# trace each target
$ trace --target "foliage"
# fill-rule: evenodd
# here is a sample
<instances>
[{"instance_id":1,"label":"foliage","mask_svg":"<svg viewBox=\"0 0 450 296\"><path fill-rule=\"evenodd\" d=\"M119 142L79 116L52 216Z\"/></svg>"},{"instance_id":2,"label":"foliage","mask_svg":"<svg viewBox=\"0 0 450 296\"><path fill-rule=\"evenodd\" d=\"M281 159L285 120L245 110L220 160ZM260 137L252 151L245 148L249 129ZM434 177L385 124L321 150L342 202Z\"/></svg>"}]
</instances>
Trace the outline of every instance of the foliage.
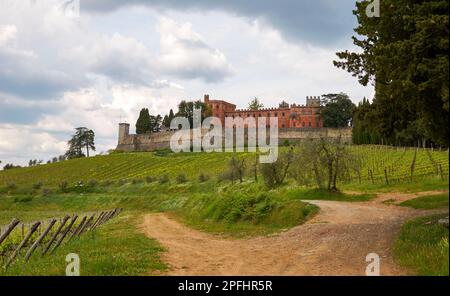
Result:
<instances>
[{"instance_id":1,"label":"foliage","mask_svg":"<svg viewBox=\"0 0 450 296\"><path fill-rule=\"evenodd\" d=\"M256 96L249 104L248 107L248 109L253 110L259 110L263 108L264 106Z\"/></svg>"},{"instance_id":2,"label":"foliage","mask_svg":"<svg viewBox=\"0 0 450 296\"><path fill-rule=\"evenodd\" d=\"M150 132L150 124L149 126L150 121L150 117L149 110L146 108L142 108L141 110L138 118L135 125L136 129L136 134L144 134L148 132Z\"/></svg>"},{"instance_id":3,"label":"foliage","mask_svg":"<svg viewBox=\"0 0 450 296\"><path fill-rule=\"evenodd\" d=\"M279 104L279 108L289 108L289 103L288 103L284 100Z\"/></svg>"},{"instance_id":4,"label":"foliage","mask_svg":"<svg viewBox=\"0 0 450 296\"><path fill-rule=\"evenodd\" d=\"M179 103L178 107L178 111L175 116L178 117L182 117L187 118L189 122L191 127L193 126L193 114L194 109L201 109L201 120L212 115L212 111L209 105L199 100L200 101L190 101L188 102L183 100Z\"/></svg>"},{"instance_id":5,"label":"foliage","mask_svg":"<svg viewBox=\"0 0 450 296\"><path fill-rule=\"evenodd\" d=\"M263 177L265 184L270 188L274 188L283 184L288 174L288 172L293 161L294 154L292 150L288 150L290 151L281 154L275 162L271 163L265 163L261 164L261 173Z\"/></svg>"},{"instance_id":6,"label":"foliage","mask_svg":"<svg viewBox=\"0 0 450 296\"><path fill-rule=\"evenodd\" d=\"M95 135L94 131L89 129L85 127L77 127L75 133L72 137L68 142L69 148L65 155L69 159L84 157L86 156L89 157L89 150L95 151L95 142L94 144ZM81 151L85 148L86 150L86 155Z\"/></svg>"},{"instance_id":7,"label":"foliage","mask_svg":"<svg viewBox=\"0 0 450 296\"><path fill-rule=\"evenodd\" d=\"M322 107L321 114L325 127L332 127L336 128L343 127L347 127L352 124L352 119L355 106L346 93L340 93L338 94L327 94L323 95L324 106Z\"/></svg>"},{"instance_id":8,"label":"foliage","mask_svg":"<svg viewBox=\"0 0 450 296\"><path fill-rule=\"evenodd\" d=\"M447 147L449 140L448 120L449 72L448 50L449 45L448 16L448 1L444 0L417 1L411 0L385 0L380 2L381 17L368 17L365 12L367 5L372 1L361 1L356 3L357 9L353 12L357 17L359 25L355 30L357 36L352 37L355 45L360 48L362 52L352 52L346 51L337 53L340 60L333 62L336 66L348 71L364 85L371 83L375 85L376 94L372 104L364 107L364 116L360 116L360 120L367 116L371 123L362 124L358 129L357 138L377 134L387 143L393 144L399 141L407 145L413 145L419 141Z\"/></svg>"},{"instance_id":9,"label":"foliage","mask_svg":"<svg viewBox=\"0 0 450 296\"><path fill-rule=\"evenodd\" d=\"M187 182L187 178L185 174L178 174L176 178L176 182L179 184L185 183Z\"/></svg>"}]
</instances>

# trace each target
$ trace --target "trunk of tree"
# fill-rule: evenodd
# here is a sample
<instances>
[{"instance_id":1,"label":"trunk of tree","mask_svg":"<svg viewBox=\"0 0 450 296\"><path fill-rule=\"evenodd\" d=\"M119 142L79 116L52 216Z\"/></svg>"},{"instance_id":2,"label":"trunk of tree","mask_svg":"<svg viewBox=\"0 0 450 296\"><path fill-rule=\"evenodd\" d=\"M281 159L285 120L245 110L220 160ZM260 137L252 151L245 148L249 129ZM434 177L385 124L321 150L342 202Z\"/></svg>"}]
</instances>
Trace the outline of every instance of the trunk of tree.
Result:
<instances>
[{"instance_id":1,"label":"trunk of tree","mask_svg":"<svg viewBox=\"0 0 450 296\"><path fill-rule=\"evenodd\" d=\"M332 181L333 177L333 162L332 160L328 160L328 182L327 189L330 190L331 190Z\"/></svg>"}]
</instances>

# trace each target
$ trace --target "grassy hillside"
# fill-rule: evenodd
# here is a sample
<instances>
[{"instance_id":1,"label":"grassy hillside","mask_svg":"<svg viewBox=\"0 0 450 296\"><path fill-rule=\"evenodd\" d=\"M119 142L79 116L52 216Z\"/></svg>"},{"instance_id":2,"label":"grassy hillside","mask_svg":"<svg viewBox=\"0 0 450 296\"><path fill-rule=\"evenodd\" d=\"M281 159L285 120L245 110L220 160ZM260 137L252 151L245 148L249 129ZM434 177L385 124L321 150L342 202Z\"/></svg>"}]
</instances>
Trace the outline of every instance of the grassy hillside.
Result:
<instances>
[{"instance_id":1,"label":"grassy hillside","mask_svg":"<svg viewBox=\"0 0 450 296\"><path fill-rule=\"evenodd\" d=\"M233 154L229 153L172 153L168 150L158 152L121 153L104 156L97 156L86 159L78 159L26 168L16 169L5 171L0 171L0 187L12 184L19 186L29 186L41 182L46 186L55 186L64 181L71 183L82 181L87 182L93 180L97 182L142 179L148 176L160 176L164 174L174 177L180 173L184 174L191 180L195 179L202 173L215 177L224 170ZM414 157L415 149L394 148L385 146L351 146L351 151L362 159L361 183L372 183L369 173L370 170L375 183L384 183L384 170L386 169L390 182L404 182L409 180L411 163ZM415 177L428 176L439 176L441 168L444 175L448 176L448 151L418 149L414 169ZM243 157L250 157L249 162L253 162L254 157L249 153L244 153ZM354 174L353 183L359 183L359 178Z\"/></svg>"},{"instance_id":2,"label":"grassy hillside","mask_svg":"<svg viewBox=\"0 0 450 296\"><path fill-rule=\"evenodd\" d=\"M349 184L338 184L341 189L362 192L349 194L337 192L333 193L300 186L292 179L287 180L286 185L271 190L266 187L261 175L255 183L251 170L255 157L249 153L238 155L247 158L247 172L243 183L232 183L228 181L219 181L218 176L227 169L232 153L192 153L176 154L166 151L139 153L117 153L106 156L98 156L33 167L0 171L0 225L6 225L13 217L25 222L29 222L76 213L84 213L120 207L125 209L119 218L99 231L96 237L87 236L62 248L59 256L41 259L34 257L26 269L21 269L20 264L10 270L8 274L61 274L65 263L61 259L64 253L74 249L89 260L89 268L84 274L100 275L105 274L143 274L165 270L159 259L161 249L155 241L149 240L136 229L143 214L153 211L168 211L194 228L236 237L266 234L290 228L305 222L318 212L318 208L303 200L323 199L352 202L369 200L374 197L373 193L381 190L414 191L448 188L448 152L418 150L416 157L415 167L417 171L413 183L409 179L409 168L415 150L404 150L388 147L352 146L352 152L361 156L363 166L360 179L355 175ZM111 241L120 242L114 252L120 255L118 261L108 261L112 256L107 249ZM384 183L384 170L389 167L390 185ZM140 255L148 259L144 265L133 264ZM374 178L374 184L365 172L370 170ZM444 179L440 175L439 167L443 169ZM201 174L207 177L202 180L198 179ZM181 174L185 175L186 179L176 177ZM160 180L165 174L168 179Z\"/></svg>"}]
</instances>

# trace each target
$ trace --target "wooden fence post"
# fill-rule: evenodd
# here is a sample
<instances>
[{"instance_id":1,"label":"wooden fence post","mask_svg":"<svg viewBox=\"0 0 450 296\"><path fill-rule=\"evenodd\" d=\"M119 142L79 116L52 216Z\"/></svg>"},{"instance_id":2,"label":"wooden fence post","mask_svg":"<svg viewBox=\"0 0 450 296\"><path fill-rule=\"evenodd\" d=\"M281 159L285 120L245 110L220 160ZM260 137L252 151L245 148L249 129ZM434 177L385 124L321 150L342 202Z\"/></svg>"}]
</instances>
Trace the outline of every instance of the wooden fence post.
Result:
<instances>
[{"instance_id":1,"label":"wooden fence post","mask_svg":"<svg viewBox=\"0 0 450 296\"><path fill-rule=\"evenodd\" d=\"M78 216L76 215L75 214L72 218L70 223L61 235L61 236L53 248L51 252L52 253L56 252L55 251L60 245L75 222L77 220Z\"/></svg>"},{"instance_id":2,"label":"wooden fence post","mask_svg":"<svg viewBox=\"0 0 450 296\"><path fill-rule=\"evenodd\" d=\"M56 222L56 219L53 218L49 223L49 224L42 234L39 237L33 244L28 251L25 257L25 258L27 262L36 248L49 232L52 228Z\"/></svg>"},{"instance_id":3,"label":"wooden fence post","mask_svg":"<svg viewBox=\"0 0 450 296\"><path fill-rule=\"evenodd\" d=\"M98 224L98 223L101 219L105 213L106 212L102 211L97 218L90 228L90 230L91 230L95 229Z\"/></svg>"},{"instance_id":4,"label":"wooden fence post","mask_svg":"<svg viewBox=\"0 0 450 296\"><path fill-rule=\"evenodd\" d=\"M88 216L84 216L81 221L75 229L70 236L68 240L69 241L77 234L84 225L86 221L87 217Z\"/></svg>"},{"instance_id":5,"label":"wooden fence post","mask_svg":"<svg viewBox=\"0 0 450 296\"><path fill-rule=\"evenodd\" d=\"M6 227L5 232L3 232L0 236L0 246L2 243L14 229L20 222L18 219L14 218L13 218L9 225Z\"/></svg>"},{"instance_id":6,"label":"wooden fence post","mask_svg":"<svg viewBox=\"0 0 450 296\"><path fill-rule=\"evenodd\" d=\"M94 219L95 215L96 214L92 214L91 216L80 230L77 236L79 237L84 231L92 221Z\"/></svg>"},{"instance_id":7,"label":"wooden fence post","mask_svg":"<svg viewBox=\"0 0 450 296\"><path fill-rule=\"evenodd\" d=\"M387 172L386 166L384 170L385 180L386 184L389 185L388 177Z\"/></svg>"},{"instance_id":8,"label":"wooden fence post","mask_svg":"<svg viewBox=\"0 0 450 296\"><path fill-rule=\"evenodd\" d=\"M6 263L5 267L7 268L12 262L20 251L25 245L29 239L37 229L41 222L37 222L33 224L30 229L26 236L15 250Z\"/></svg>"},{"instance_id":9,"label":"wooden fence post","mask_svg":"<svg viewBox=\"0 0 450 296\"><path fill-rule=\"evenodd\" d=\"M61 219L60 224L53 236L51 240L49 242L45 248L42 253L42 256L44 256L47 252L54 241L56 240L57 236L60 232L66 223L69 218L70 218L67 214L65 217Z\"/></svg>"}]
</instances>

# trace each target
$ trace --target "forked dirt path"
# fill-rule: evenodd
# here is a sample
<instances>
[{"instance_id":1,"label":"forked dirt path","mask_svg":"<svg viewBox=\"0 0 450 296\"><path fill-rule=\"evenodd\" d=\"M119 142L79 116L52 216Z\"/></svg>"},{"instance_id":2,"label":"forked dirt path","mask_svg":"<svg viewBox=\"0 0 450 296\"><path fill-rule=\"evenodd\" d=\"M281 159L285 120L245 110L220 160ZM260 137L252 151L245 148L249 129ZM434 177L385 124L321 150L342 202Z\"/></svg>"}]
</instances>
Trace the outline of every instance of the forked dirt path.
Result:
<instances>
[{"instance_id":1,"label":"forked dirt path","mask_svg":"<svg viewBox=\"0 0 450 296\"><path fill-rule=\"evenodd\" d=\"M147 236L157 239L167 250L161 258L169 265L168 274L173 275L364 275L367 264L365 260L367 254L376 253L381 257L381 275L407 275L409 271L399 268L392 260L392 245L402 223L409 218L430 214L430 211L417 210L381 203L387 199L396 199L396 194L379 195L374 201L364 202L308 201L320 207L320 213L306 223L284 232L273 235L246 239L229 239L195 230L180 223L164 213L150 214L146 215L142 227ZM413 198L423 194L410 194L408 198ZM406 201L405 194L398 198ZM423 195L432 194L428 192Z\"/></svg>"}]
</instances>

